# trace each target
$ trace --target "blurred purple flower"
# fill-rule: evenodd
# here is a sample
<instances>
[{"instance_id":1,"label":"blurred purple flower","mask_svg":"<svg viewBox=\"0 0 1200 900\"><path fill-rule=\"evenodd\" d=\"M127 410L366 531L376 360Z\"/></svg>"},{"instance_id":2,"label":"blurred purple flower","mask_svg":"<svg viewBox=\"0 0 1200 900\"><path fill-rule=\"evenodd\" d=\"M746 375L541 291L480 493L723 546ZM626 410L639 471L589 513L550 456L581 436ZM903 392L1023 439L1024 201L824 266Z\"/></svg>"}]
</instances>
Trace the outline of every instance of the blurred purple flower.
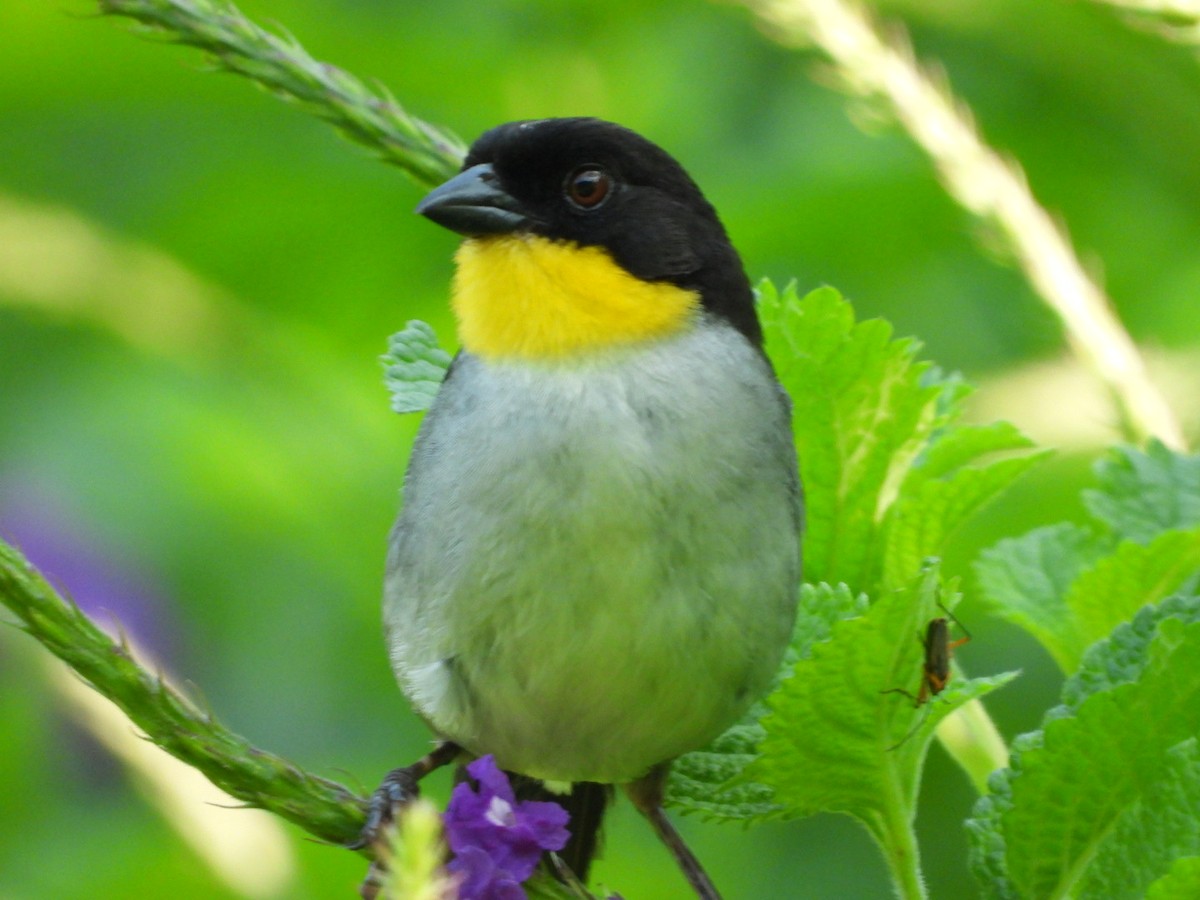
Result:
<instances>
[{"instance_id":1,"label":"blurred purple flower","mask_svg":"<svg viewBox=\"0 0 1200 900\"><path fill-rule=\"evenodd\" d=\"M467 847L455 856L448 867L451 873L458 873L462 880L458 883L457 900L527 900L527 896L520 883L503 870L499 869L485 850L477 847Z\"/></svg>"},{"instance_id":2,"label":"blurred purple flower","mask_svg":"<svg viewBox=\"0 0 1200 900\"><path fill-rule=\"evenodd\" d=\"M119 553L107 546L102 534L88 528L76 510L51 490L42 489L32 477L0 480L0 535L19 550L48 577L52 584L85 611L99 626L114 636L123 629L137 644L152 651L159 660L174 655L170 640L173 629L169 627L169 603L145 571L121 561Z\"/></svg>"},{"instance_id":3,"label":"blurred purple flower","mask_svg":"<svg viewBox=\"0 0 1200 900\"><path fill-rule=\"evenodd\" d=\"M520 884L530 877L544 852L562 849L570 836L566 828L568 813L554 802L517 801L507 777L496 765L493 755L486 755L466 766L468 774L478 782L478 791L465 781L455 787L443 818L447 841L455 856L448 866L449 871L460 875L459 900L524 900L526 895Z\"/></svg>"}]
</instances>

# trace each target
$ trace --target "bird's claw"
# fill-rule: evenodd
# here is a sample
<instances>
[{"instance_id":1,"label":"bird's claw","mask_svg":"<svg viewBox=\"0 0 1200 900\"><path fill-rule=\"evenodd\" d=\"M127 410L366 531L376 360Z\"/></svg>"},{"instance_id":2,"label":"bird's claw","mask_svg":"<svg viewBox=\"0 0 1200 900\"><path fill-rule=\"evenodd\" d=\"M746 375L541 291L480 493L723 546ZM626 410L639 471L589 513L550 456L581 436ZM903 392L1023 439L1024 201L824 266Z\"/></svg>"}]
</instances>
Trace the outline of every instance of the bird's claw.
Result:
<instances>
[{"instance_id":1,"label":"bird's claw","mask_svg":"<svg viewBox=\"0 0 1200 900\"><path fill-rule=\"evenodd\" d=\"M394 821L398 810L415 800L419 795L419 783L418 766L409 766L395 769L389 772L369 799L367 817L358 837L344 846L351 850L362 850L376 843Z\"/></svg>"}]
</instances>

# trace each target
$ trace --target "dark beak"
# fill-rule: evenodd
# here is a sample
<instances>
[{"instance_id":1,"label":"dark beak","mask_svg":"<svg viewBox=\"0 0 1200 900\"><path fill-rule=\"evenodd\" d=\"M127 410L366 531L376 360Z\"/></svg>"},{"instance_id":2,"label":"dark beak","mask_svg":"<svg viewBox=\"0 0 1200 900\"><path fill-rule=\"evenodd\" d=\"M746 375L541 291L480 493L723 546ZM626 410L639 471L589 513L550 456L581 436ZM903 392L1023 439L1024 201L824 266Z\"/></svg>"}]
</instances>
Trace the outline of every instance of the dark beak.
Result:
<instances>
[{"instance_id":1,"label":"dark beak","mask_svg":"<svg viewBox=\"0 0 1200 900\"><path fill-rule=\"evenodd\" d=\"M499 180L490 164L480 164L469 168L432 191L416 206L416 212L451 230L470 237L514 232L529 221L529 217L521 205L499 185Z\"/></svg>"}]
</instances>

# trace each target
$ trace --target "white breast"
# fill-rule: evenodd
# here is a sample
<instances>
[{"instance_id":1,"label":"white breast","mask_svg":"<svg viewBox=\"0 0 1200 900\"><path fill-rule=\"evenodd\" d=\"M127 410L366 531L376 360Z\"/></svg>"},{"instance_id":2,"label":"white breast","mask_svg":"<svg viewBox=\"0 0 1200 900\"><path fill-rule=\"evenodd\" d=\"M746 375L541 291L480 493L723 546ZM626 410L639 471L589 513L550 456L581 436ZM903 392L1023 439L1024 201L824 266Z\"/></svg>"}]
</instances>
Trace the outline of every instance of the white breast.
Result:
<instances>
[{"instance_id":1,"label":"white breast","mask_svg":"<svg viewBox=\"0 0 1200 900\"><path fill-rule=\"evenodd\" d=\"M739 333L724 324L712 322L648 349L628 350L574 365L499 364L461 355L421 430L406 480L404 510L392 535L384 615L393 665L407 696L438 732L477 753L495 753L502 767L554 780L626 781L711 739L737 718L767 685L791 634L798 577L798 492L787 402L762 358Z\"/></svg>"}]
</instances>

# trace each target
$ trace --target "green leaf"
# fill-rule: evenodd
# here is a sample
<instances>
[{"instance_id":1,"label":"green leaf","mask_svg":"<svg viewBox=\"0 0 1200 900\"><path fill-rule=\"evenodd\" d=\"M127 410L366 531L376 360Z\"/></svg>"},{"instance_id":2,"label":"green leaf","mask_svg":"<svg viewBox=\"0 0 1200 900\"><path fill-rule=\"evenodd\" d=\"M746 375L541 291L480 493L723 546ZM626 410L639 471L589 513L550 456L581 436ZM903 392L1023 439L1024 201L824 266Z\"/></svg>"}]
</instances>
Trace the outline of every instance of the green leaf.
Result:
<instances>
[{"instance_id":1,"label":"green leaf","mask_svg":"<svg viewBox=\"0 0 1200 900\"><path fill-rule=\"evenodd\" d=\"M451 356L439 347L433 328L420 320L410 320L403 330L389 337L388 352L380 358L385 367L384 384L392 395L391 404L393 410L399 413L422 412L430 407L451 362Z\"/></svg>"},{"instance_id":2,"label":"green leaf","mask_svg":"<svg viewBox=\"0 0 1200 900\"><path fill-rule=\"evenodd\" d=\"M992 776L989 795L980 800L968 825L972 867L988 897L1059 897L1078 891L1082 885L1145 883L1155 865L1139 843L1151 840L1147 833L1136 834L1155 809L1190 808L1194 784L1181 792L1178 779L1191 777L1194 749L1179 746L1193 737L1200 723L1200 600L1176 596L1155 607L1148 607L1089 650L1079 673L1064 686L1065 705L1048 713L1042 731L1022 736L1013 743L1011 767ZM1184 849L1192 838L1181 832L1180 844Z\"/></svg>"},{"instance_id":3,"label":"green leaf","mask_svg":"<svg viewBox=\"0 0 1200 900\"><path fill-rule=\"evenodd\" d=\"M917 359L918 341L893 338L891 326L881 320L856 321L851 305L831 288L820 288L800 299L793 284L780 293L766 280L758 286L760 315L768 354L793 401L793 423L806 499L805 567L809 582L844 583L854 590L875 593L881 578L884 591L897 587L915 575L926 557L938 555L956 528L1033 463L1035 457L980 463L981 457L994 452L1028 449L1032 444L1011 425L963 426L956 423L970 387Z\"/></svg>"},{"instance_id":4,"label":"green leaf","mask_svg":"<svg viewBox=\"0 0 1200 900\"><path fill-rule=\"evenodd\" d=\"M1106 542L1080 526L1066 523L1033 531L1019 538L1004 540L981 554L975 569L985 596L995 607L996 614L1023 627L1042 643L1065 672L1074 670L1086 648L1147 604L1154 603L1183 586L1200 567L1200 531L1164 533L1147 546L1126 541L1106 556Z\"/></svg>"},{"instance_id":5,"label":"green leaf","mask_svg":"<svg viewBox=\"0 0 1200 900\"><path fill-rule=\"evenodd\" d=\"M829 640L834 626L839 621L863 614L870 606L866 594L855 594L844 584L833 586L823 584L804 584L801 588L793 637L785 657L784 670L790 675L795 663L810 656L815 645Z\"/></svg>"},{"instance_id":6,"label":"green leaf","mask_svg":"<svg viewBox=\"0 0 1200 900\"><path fill-rule=\"evenodd\" d=\"M1131 618L1143 606L1157 602L1175 591L1200 568L1200 528L1192 531L1172 531L1161 534L1146 545L1126 541L1119 545L1115 553L1102 559L1073 582L1066 596L1066 606L1071 612L1076 630L1075 655L1071 668L1087 646L1107 634L1118 624Z\"/></svg>"},{"instance_id":7,"label":"green leaf","mask_svg":"<svg viewBox=\"0 0 1200 900\"><path fill-rule=\"evenodd\" d=\"M930 567L909 587L881 597L862 615L835 623L830 640L813 646L811 656L797 663L793 675L769 698L761 758L748 766L748 776L774 789L776 800L790 817L825 811L844 812L859 818L885 847L897 838L887 829L912 820L921 761L936 723L960 705L998 686L999 679L980 679L952 686L919 711L902 695L883 692L895 688L915 689L921 676L924 654L919 639L929 620L938 615L938 602L952 604L956 598L940 594L936 567Z\"/></svg>"},{"instance_id":8,"label":"green leaf","mask_svg":"<svg viewBox=\"0 0 1200 900\"><path fill-rule=\"evenodd\" d=\"M1002 815L1012 807L1012 769L1005 769L993 774L989 780L989 791L976 802L971 816L965 823L969 846L969 867L981 889L981 893L985 900L1020 900L1020 896L1009 877L1007 865ZM1014 758L1028 737L1020 736L1012 743Z\"/></svg>"},{"instance_id":9,"label":"green leaf","mask_svg":"<svg viewBox=\"0 0 1200 900\"><path fill-rule=\"evenodd\" d=\"M1171 618L1161 624L1159 637L1151 646L1151 661L1141 681L1096 694L1083 703L1074 717L1049 721L1044 730L1044 747L1024 752L1013 788L1013 807L1004 817L1008 865L1014 882L1027 896L1064 897L1074 886L1119 816L1136 803L1145 786L1163 778L1167 751L1196 732L1200 724L1200 625L1187 626Z\"/></svg>"},{"instance_id":10,"label":"green leaf","mask_svg":"<svg viewBox=\"0 0 1200 900\"><path fill-rule=\"evenodd\" d=\"M813 582L845 583L855 590L869 590L877 563L876 526L934 425L940 386L921 383L929 364L916 362L917 342L909 339L893 340L891 326L882 320L855 322L852 308L834 288L821 288L800 299L792 284L780 295L769 281L759 284L759 310L768 354L793 402L794 429L806 496L807 527L805 538L806 579Z\"/></svg>"},{"instance_id":11,"label":"green leaf","mask_svg":"<svg viewBox=\"0 0 1200 900\"><path fill-rule=\"evenodd\" d=\"M673 764L667 791L667 803L685 813L695 813L708 820L762 820L778 816L783 810L775 801L772 789L742 777L748 765L756 759L764 731L756 720L732 727L705 749L686 754Z\"/></svg>"},{"instance_id":12,"label":"green leaf","mask_svg":"<svg viewBox=\"0 0 1200 900\"><path fill-rule=\"evenodd\" d=\"M941 478L931 480L925 477L921 467L914 468L909 479L913 484L906 483L890 512L884 531L882 586L886 589L898 587L917 570L925 559L939 554L950 536L977 510L1002 492L1027 470L1047 455L1043 453L997 460L984 465L960 468Z\"/></svg>"},{"instance_id":13,"label":"green leaf","mask_svg":"<svg viewBox=\"0 0 1200 900\"><path fill-rule=\"evenodd\" d=\"M982 554L975 567L982 589L999 614L1029 631L1048 649L1064 672L1073 670L1086 647L1143 607L1177 590L1194 588L1200 562L1200 457L1183 457L1156 443L1146 453L1122 447L1096 466L1099 488L1084 492L1085 503L1102 527L1097 531L1067 523L1036 530L1019 538L1004 540Z\"/></svg>"},{"instance_id":14,"label":"green leaf","mask_svg":"<svg viewBox=\"0 0 1200 900\"><path fill-rule=\"evenodd\" d=\"M761 820L779 815L783 810L773 799L773 790L745 777L745 768L758 757L758 747L764 734L760 720L767 710L761 702L753 708L743 721L722 735L708 747L681 757L672 767L667 793L667 803L687 813L695 813L712 820ZM822 585L802 585L794 634L776 683L776 688L790 674L796 662L811 655L813 646L828 639L835 622L864 612L868 606L866 595L855 595L844 585Z\"/></svg>"},{"instance_id":15,"label":"green leaf","mask_svg":"<svg viewBox=\"0 0 1200 900\"><path fill-rule=\"evenodd\" d=\"M1082 572L1093 565L1104 554L1105 544L1089 530L1069 522L1034 530L1020 537L1003 540L982 553L974 566L981 589L997 615L1020 626L1036 637L1047 649L1063 669L1069 671L1077 660L1078 638L1065 598L1071 585Z\"/></svg>"},{"instance_id":16,"label":"green leaf","mask_svg":"<svg viewBox=\"0 0 1200 900\"><path fill-rule=\"evenodd\" d=\"M1162 777L1148 784L1138 797L1118 818L1110 834L1106 836L1082 879L1078 897L1082 900L1140 900L1154 881L1170 871L1175 860L1200 854L1200 744L1193 738L1167 751ZM1200 892L1189 895L1193 900Z\"/></svg>"},{"instance_id":17,"label":"green leaf","mask_svg":"<svg viewBox=\"0 0 1200 900\"><path fill-rule=\"evenodd\" d=\"M1149 886L1145 894L1145 900L1194 900L1200 896L1200 855L1176 860L1169 873Z\"/></svg>"},{"instance_id":18,"label":"green leaf","mask_svg":"<svg viewBox=\"0 0 1200 900\"><path fill-rule=\"evenodd\" d=\"M1000 421L987 424L956 425L935 435L927 449L921 454L909 476L910 481L940 478L950 475L962 467L976 462L986 455L999 452L1032 448L1034 443L1009 422Z\"/></svg>"},{"instance_id":19,"label":"green leaf","mask_svg":"<svg viewBox=\"0 0 1200 900\"><path fill-rule=\"evenodd\" d=\"M1130 621L1118 625L1107 638L1092 645L1085 653L1078 669L1065 682L1062 689L1062 702L1071 712L1092 694L1122 684L1134 682L1140 678L1149 660L1149 645L1157 634L1159 623L1166 618L1173 617L1187 623L1200 622L1200 597L1178 593L1153 606L1143 608Z\"/></svg>"},{"instance_id":20,"label":"green leaf","mask_svg":"<svg viewBox=\"0 0 1200 900\"><path fill-rule=\"evenodd\" d=\"M1096 465L1095 471L1099 482L1097 489L1083 492L1084 501L1091 514L1105 523L1121 538L1146 543L1165 530L1186 530L1200 526L1200 455L1184 455L1173 452L1158 441L1152 441L1144 452L1132 447L1118 447Z\"/></svg>"}]
</instances>

